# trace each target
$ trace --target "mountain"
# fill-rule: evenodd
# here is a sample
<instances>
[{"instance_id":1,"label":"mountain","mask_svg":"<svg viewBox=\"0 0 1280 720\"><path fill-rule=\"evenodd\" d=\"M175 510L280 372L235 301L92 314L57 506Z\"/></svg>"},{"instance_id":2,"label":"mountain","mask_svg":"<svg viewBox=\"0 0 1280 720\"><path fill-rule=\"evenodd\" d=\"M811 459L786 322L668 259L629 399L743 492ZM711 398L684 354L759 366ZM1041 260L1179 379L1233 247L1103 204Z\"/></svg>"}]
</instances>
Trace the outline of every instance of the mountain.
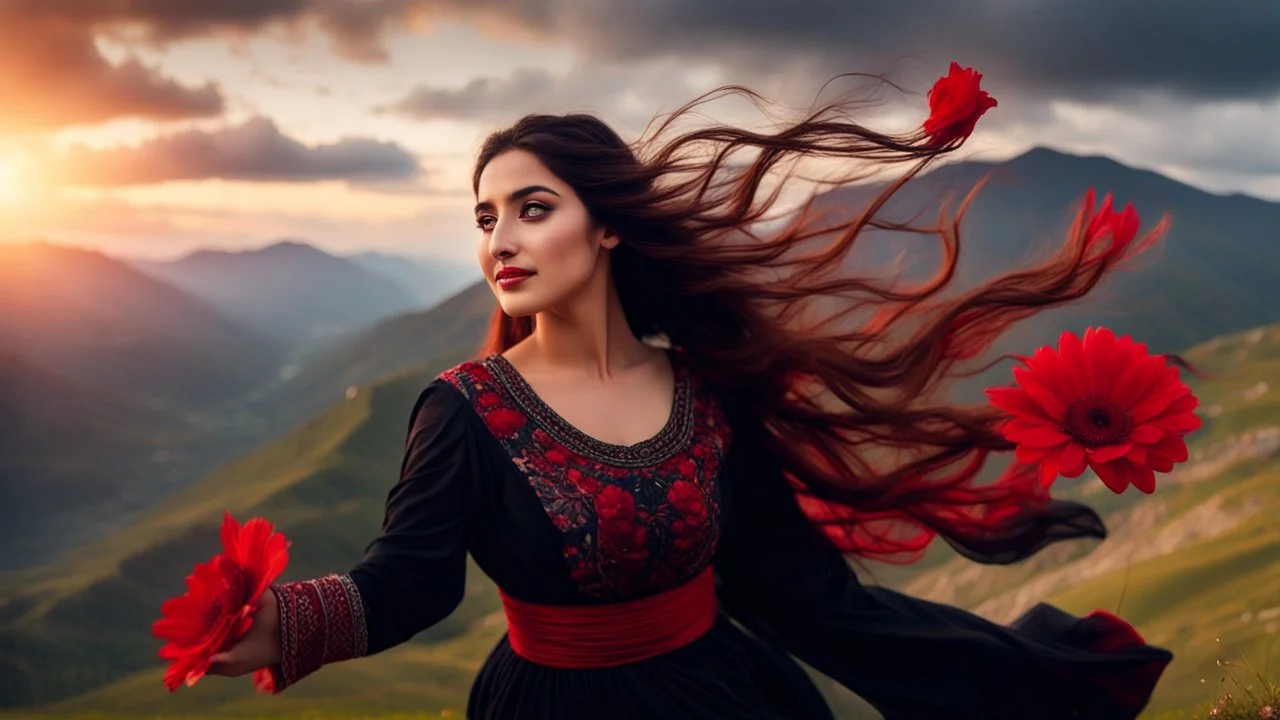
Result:
<instances>
[{"instance_id":1,"label":"mountain","mask_svg":"<svg viewBox=\"0 0 1280 720\"><path fill-rule=\"evenodd\" d=\"M235 324L208 305L117 260L95 252L42 243L0 244L0 347L21 354L27 362L84 385L106 389L116 395L194 413L245 394L272 376L278 360L261 337Z\"/></svg>"},{"instance_id":2,"label":"mountain","mask_svg":"<svg viewBox=\"0 0 1280 720\"><path fill-rule=\"evenodd\" d=\"M143 495L173 479L175 447L194 433L181 416L62 378L7 353L0 353L0 545L7 549L0 557L0 569L15 568L48 558L51 552L84 542L99 532L120 529L121 514Z\"/></svg>"},{"instance_id":3,"label":"mountain","mask_svg":"<svg viewBox=\"0 0 1280 720\"><path fill-rule=\"evenodd\" d=\"M60 713L171 714L197 710L206 715L302 713L320 708L330 713L461 710L474 672L505 626L492 584L472 566L467 597L455 615L410 643L373 657L332 666L284 696L256 697L247 680L210 679L170 696L160 685L163 669L148 629L163 599L182 591L182 575L217 549L217 528L223 507L239 518L267 517L293 540L286 580L342 570L354 562L379 525L386 490L396 477L408 412L418 391L441 367L435 365L363 388L295 432L216 471L199 483L169 496L136 525L57 564L3 578L0 588L0 695L9 705ZM1192 382L1203 403L1206 425L1192 440L1192 461L1162 479L1155 495L1110 495L1094 477L1062 482L1062 492L1087 497L1106 518L1113 535L1104 541L1060 545L1019 566L992 567L945 560L892 584L921 596L958 604L995 619L1007 619L1032 601L1044 599L1079 613L1098 607L1116 609L1137 622L1150 641L1172 648L1177 658L1157 692L1154 709L1181 708L1200 699L1199 677L1216 677L1215 661L1245 649L1260 667L1267 658L1269 633L1280 629L1280 532L1273 520L1280 507L1280 393L1266 383L1280 372L1280 324L1227 336L1185 351L1186 356L1216 379ZM865 718L848 697L823 683L844 718Z\"/></svg>"},{"instance_id":4,"label":"mountain","mask_svg":"<svg viewBox=\"0 0 1280 720\"><path fill-rule=\"evenodd\" d=\"M1202 677L1216 684L1224 672L1214 668L1219 659L1237 665L1243 655L1258 669L1269 668L1273 682L1280 651L1273 638L1280 630L1280 527L1273 521L1280 508L1280 390L1273 384L1280 375L1280 324L1219 337L1181 353L1211 376L1211 380L1190 382L1201 400L1202 429L1192 438L1190 462L1159 478L1155 494L1146 496L1133 492L1113 496L1089 473L1076 480L1060 480L1054 494L1083 500L1102 512L1111 534L1106 540L1056 548L1015 567L978 566L955 558L898 582L905 591L937 601L960 604L999 621L1008 621L1038 600L1046 600L1078 614L1099 608L1118 612L1137 624L1150 642L1169 647L1176 656L1152 706L1157 710L1185 707L1206 698Z\"/></svg>"},{"instance_id":5,"label":"mountain","mask_svg":"<svg viewBox=\"0 0 1280 720\"><path fill-rule=\"evenodd\" d=\"M1019 327L1005 347L1020 349L1054 339L1062 329L1081 330L1090 324L1105 324L1122 333L1133 333L1157 351L1171 352L1225 333L1280 320L1280 283L1275 283L1280 251L1273 229L1280 226L1280 204L1238 195L1214 195L1149 171L1131 168L1104 157L1070 155L1041 147L1001 163L961 162L943 166L913 181L884 209L884 218L931 223L949 194L956 203L982 179L986 181L964 218L957 284L967 287L976 280L1041 259L1062 241L1076 205L1090 186L1099 194L1114 193L1118 207L1131 202L1141 215L1145 229L1167 212L1172 225L1160 248L1132 268L1114 274L1076 306L1046 312ZM883 274L890 258L905 258L903 269L908 274L932 274L941 260L936 237L892 233L888 243L885 234L872 234L853 260L873 278ZM864 207L882 184L833 189L822 197L817 206L839 216Z\"/></svg>"},{"instance_id":6,"label":"mountain","mask_svg":"<svg viewBox=\"0 0 1280 720\"><path fill-rule=\"evenodd\" d=\"M149 629L164 598L181 593L191 564L217 552L222 509L228 509L240 520L262 515L276 524L293 542L286 580L342 569L357 560L381 522L386 493L397 478L409 413L420 389L440 368L436 366L366 388L286 436L214 471L200 482L175 491L148 510L145 516L126 530L81 549L54 564L0 577L0 706L24 706L56 700L155 670L157 645ZM457 614L422 636L417 652L431 654L422 643L452 638L500 608L492 586L473 567L471 597ZM171 696L158 684L145 683L127 702L156 702L170 712L177 702L207 710L199 695L206 687L245 698L243 684L205 682L194 691ZM278 708L269 698L263 708ZM432 684L417 682L420 691Z\"/></svg>"},{"instance_id":7,"label":"mountain","mask_svg":"<svg viewBox=\"0 0 1280 720\"><path fill-rule=\"evenodd\" d=\"M1166 211L1172 216L1171 230L1157 250L1134 267L1113 274L1080 303L1054 309L1016 325L996 349L1018 352L1052 340L1064 329L1082 330L1090 324L1104 324L1121 333L1131 333L1158 352L1176 351L1224 333L1280 320L1280 284L1273 280L1280 263L1280 246L1271 229L1280 226L1280 204L1237 195L1217 196L1147 171L1128 167L1106 158L1073 156L1041 147L1003 163L961 162L943 166L915 180L884 209L888 218L931 220L949 194L960 198L980 181L987 180L965 217L956 285L965 287L1016 265L1026 266L1061 242L1077 202L1089 186L1114 193L1119 204L1133 202L1148 226ZM391 319L317 357L268 397L279 408L297 407L304 414L320 409L350 386L421 363L444 345L471 346L481 338L493 301L482 283L429 311ZM907 276L933 273L941 259L936 238L871 232L850 258L851 265L872 279L882 278L898 262ZM864 207L881 186L872 183L830 191L819 197L817 208L839 218ZM991 373L962 388L962 398L979 391Z\"/></svg>"},{"instance_id":8,"label":"mountain","mask_svg":"<svg viewBox=\"0 0 1280 720\"><path fill-rule=\"evenodd\" d=\"M462 265L429 258L417 259L404 256L375 252L366 252L344 257L366 269L393 281L415 298L420 307L427 308L435 305L461 290L475 279L478 273L474 264Z\"/></svg>"},{"instance_id":9,"label":"mountain","mask_svg":"<svg viewBox=\"0 0 1280 720\"><path fill-rule=\"evenodd\" d=\"M260 413L279 425L290 427L339 401L349 389L422 365L446 367L470 357L477 351L487 329L487 321L496 304L491 290L482 282L474 284L431 309L387 319L327 351L302 367L298 373L263 395L256 404Z\"/></svg>"},{"instance_id":10,"label":"mountain","mask_svg":"<svg viewBox=\"0 0 1280 720\"><path fill-rule=\"evenodd\" d=\"M192 295L201 298L235 320L275 340L280 347L295 351L310 351L377 320L421 306L409 291L351 260L336 257L307 244L285 240L260 249L245 251L222 251L202 250L173 261L135 261L137 267Z\"/></svg>"}]
</instances>

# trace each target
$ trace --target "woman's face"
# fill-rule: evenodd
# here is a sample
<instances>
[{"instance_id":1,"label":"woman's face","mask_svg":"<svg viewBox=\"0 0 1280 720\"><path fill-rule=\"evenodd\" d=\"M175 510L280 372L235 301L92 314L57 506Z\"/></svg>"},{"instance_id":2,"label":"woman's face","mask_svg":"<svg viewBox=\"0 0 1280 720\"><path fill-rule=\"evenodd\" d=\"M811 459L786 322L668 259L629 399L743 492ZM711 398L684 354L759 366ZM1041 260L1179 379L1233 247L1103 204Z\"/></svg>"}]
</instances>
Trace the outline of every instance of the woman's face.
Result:
<instances>
[{"instance_id":1,"label":"woman's face","mask_svg":"<svg viewBox=\"0 0 1280 720\"><path fill-rule=\"evenodd\" d=\"M601 251L617 246L617 238L594 223L580 199L567 184L554 175L531 153L515 149L496 156L483 170L477 188L476 218L480 233L476 254L486 278L504 312L513 317L528 316L572 302L601 273L607 272L607 254Z\"/></svg>"}]
</instances>

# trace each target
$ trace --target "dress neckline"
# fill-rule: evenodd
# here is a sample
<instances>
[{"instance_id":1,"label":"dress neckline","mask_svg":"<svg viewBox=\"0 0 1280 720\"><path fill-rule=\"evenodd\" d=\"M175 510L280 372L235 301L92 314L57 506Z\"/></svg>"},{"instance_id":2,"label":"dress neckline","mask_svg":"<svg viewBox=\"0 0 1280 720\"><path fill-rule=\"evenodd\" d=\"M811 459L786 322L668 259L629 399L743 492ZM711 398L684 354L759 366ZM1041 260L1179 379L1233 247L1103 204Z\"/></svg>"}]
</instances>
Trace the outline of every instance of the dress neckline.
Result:
<instances>
[{"instance_id":1,"label":"dress neckline","mask_svg":"<svg viewBox=\"0 0 1280 720\"><path fill-rule=\"evenodd\" d=\"M499 380L522 412L556 441L567 448L594 461L622 467L643 467L665 461L685 446L692 437L694 422L692 376L672 352L668 352L675 378L672 408L665 425L653 436L629 445L614 444L597 439L576 427L543 401L523 375L503 355L496 353L485 359L484 363Z\"/></svg>"}]
</instances>

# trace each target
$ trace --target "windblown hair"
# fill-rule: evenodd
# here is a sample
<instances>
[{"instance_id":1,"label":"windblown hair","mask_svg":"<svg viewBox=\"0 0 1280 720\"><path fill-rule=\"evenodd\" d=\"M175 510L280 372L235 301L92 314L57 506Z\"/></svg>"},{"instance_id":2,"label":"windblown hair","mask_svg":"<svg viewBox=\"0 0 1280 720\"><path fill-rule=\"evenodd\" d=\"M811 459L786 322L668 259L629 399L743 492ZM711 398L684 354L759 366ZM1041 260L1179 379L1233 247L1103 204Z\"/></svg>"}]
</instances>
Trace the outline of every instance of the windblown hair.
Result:
<instances>
[{"instance_id":1,"label":"windblown hair","mask_svg":"<svg viewBox=\"0 0 1280 720\"><path fill-rule=\"evenodd\" d=\"M897 563L916 560L937 535L969 558L994 564L1018 561L1057 539L1106 536L1102 521L1087 506L1051 499L1030 470L1015 463L996 482L982 474L989 458L1014 449L998 432L1003 416L989 405L961 406L940 399L950 383L979 371L972 366L1015 321L1083 297L1111 270L1159 237L1164 223L1135 243L1090 238L1090 207L1083 208L1058 251L1038 265L990 278L971 288L953 288L961 242L961 220L973 193L931 225L886 220L888 202L935 160L955 150L963 140L938 145L921 130L897 135L878 132L853 121L853 102L823 104L766 132L712 124L679 129L704 102L734 94L763 107L766 101L746 88L729 85L688 103L629 145L603 122L589 114L529 115L486 139L475 166L474 188L487 164L500 153L517 149L531 152L580 196L594 221L616 232L622 241L610 260L628 322L636 336L662 332L716 389L735 421L740 442L756 442L791 484L811 520L843 552ZM773 213L787 180L798 176L796 161L815 158L851 169L826 184L833 188L864 177L866 168L905 167L855 212L831 219L814 196L796 210ZM909 281L855 274L848 256L860 238L893 234L937 236L942 264L931 278ZM534 318L511 318L497 308L482 354L504 351L532 333Z\"/></svg>"}]
</instances>

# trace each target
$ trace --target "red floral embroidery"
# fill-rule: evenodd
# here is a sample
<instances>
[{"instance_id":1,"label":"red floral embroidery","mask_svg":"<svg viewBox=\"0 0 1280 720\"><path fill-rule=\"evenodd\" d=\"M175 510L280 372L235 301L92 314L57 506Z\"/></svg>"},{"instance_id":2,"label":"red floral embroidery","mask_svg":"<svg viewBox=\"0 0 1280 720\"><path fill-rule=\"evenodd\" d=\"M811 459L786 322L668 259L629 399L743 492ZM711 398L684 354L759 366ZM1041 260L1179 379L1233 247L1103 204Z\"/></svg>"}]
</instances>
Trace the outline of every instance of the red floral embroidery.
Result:
<instances>
[{"instance_id":1,"label":"red floral embroidery","mask_svg":"<svg viewBox=\"0 0 1280 720\"><path fill-rule=\"evenodd\" d=\"M516 371L498 355L481 362L464 363L441 375L465 396L533 488L551 522L563 535L565 559L571 576L585 596L604 601L624 600L664 590L691 579L710 562L720 535L718 472L731 438L726 417L713 398L677 360L678 392L671 420L657 437L626 448L597 441L576 430L540 401Z\"/></svg>"}]
</instances>

